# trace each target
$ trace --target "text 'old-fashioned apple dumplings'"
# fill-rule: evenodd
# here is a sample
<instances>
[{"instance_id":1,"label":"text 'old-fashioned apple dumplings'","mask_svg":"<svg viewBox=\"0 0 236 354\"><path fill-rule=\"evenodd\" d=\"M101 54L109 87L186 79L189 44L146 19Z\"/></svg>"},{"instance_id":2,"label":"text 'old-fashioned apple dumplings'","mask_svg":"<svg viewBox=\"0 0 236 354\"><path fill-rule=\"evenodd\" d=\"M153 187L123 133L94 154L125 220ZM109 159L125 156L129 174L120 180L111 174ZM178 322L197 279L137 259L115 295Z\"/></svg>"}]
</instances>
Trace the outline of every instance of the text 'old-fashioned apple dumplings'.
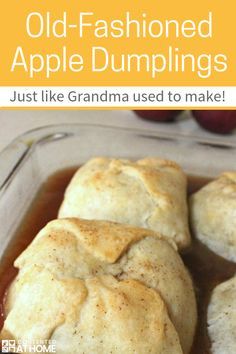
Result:
<instances>
[{"instance_id":1,"label":"text 'old-fashioned apple dumplings'","mask_svg":"<svg viewBox=\"0 0 236 354\"><path fill-rule=\"evenodd\" d=\"M179 248L183 248L189 245L190 241L190 236L188 228L188 221L186 195L187 182L186 177L181 168L175 162L154 158L147 158L133 162L126 160L122 160L106 158L94 158L89 161L77 171L67 189L65 195L64 200L59 212L59 217L79 217L87 219L108 220L151 229L175 241Z\"/></svg>"},{"instance_id":2,"label":"text 'old-fashioned apple dumplings'","mask_svg":"<svg viewBox=\"0 0 236 354\"><path fill-rule=\"evenodd\" d=\"M236 172L229 172L221 175L219 178L208 184L190 198L190 208L192 228L197 238L206 245L213 251L219 255L229 260L236 262Z\"/></svg>"},{"instance_id":3,"label":"text 'old-fashioned apple dumplings'","mask_svg":"<svg viewBox=\"0 0 236 354\"><path fill-rule=\"evenodd\" d=\"M211 350L212 354L236 354L236 276L218 285L213 291L208 309L207 319L208 325L208 332L211 342Z\"/></svg>"},{"instance_id":4,"label":"text 'old-fashioned apple dumplings'","mask_svg":"<svg viewBox=\"0 0 236 354\"><path fill-rule=\"evenodd\" d=\"M15 266L20 270L8 293L5 309L7 315L1 335L2 339L24 339L31 340L56 339L57 353L114 354L140 353L169 354L189 353L193 340L196 322L196 303L191 279L177 251L174 243L149 230L108 222L77 219L60 219L51 222L38 234L31 244L15 261Z\"/></svg>"}]
</instances>

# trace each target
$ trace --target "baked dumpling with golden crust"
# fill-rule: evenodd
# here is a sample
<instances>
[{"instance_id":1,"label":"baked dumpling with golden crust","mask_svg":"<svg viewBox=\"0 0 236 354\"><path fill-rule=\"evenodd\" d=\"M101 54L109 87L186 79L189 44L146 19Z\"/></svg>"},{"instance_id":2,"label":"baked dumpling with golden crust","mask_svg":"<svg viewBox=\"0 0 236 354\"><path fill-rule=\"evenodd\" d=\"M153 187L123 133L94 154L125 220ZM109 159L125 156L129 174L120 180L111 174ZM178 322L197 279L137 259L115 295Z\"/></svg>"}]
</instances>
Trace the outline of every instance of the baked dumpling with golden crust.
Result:
<instances>
[{"instance_id":1,"label":"baked dumpling with golden crust","mask_svg":"<svg viewBox=\"0 0 236 354\"><path fill-rule=\"evenodd\" d=\"M213 291L208 309L207 319L208 323L208 331L211 342L211 350L212 354L236 354L236 276L222 283L216 287Z\"/></svg>"},{"instance_id":2,"label":"baked dumpling with golden crust","mask_svg":"<svg viewBox=\"0 0 236 354\"><path fill-rule=\"evenodd\" d=\"M197 238L217 254L227 259L228 260L236 262L236 172L223 173L219 178L211 182L190 197L190 204L191 222L194 233Z\"/></svg>"},{"instance_id":3,"label":"baked dumpling with golden crust","mask_svg":"<svg viewBox=\"0 0 236 354\"><path fill-rule=\"evenodd\" d=\"M191 279L177 251L175 245L153 231L110 222L75 219L60 219L51 222L41 230L31 244L15 261L15 265L19 270L19 274L9 288L5 309L7 315L1 335L1 339L42 340L56 340L58 353L86 353L112 353L116 354L137 353L172 354L189 353L193 340L197 318L195 297Z\"/></svg>"},{"instance_id":4,"label":"baked dumpling with golden crust","mask_svg":"<svg viewBox=\"0 0 236 354\"><path fill-rule=\"evenodd\" d=\"M186 195L187 182L186 177L181 168L175 162L154 158L147 158L133 162L126 160L106 158L92 158L76 172L65 193L64 200L59 211L59 218L68 217L78 217L88 219L106 220L123 223L154 230L175 241L179 249L187 247L190 243L190 236L188 226L188 217Z\"/></svg>"}]
</instances>

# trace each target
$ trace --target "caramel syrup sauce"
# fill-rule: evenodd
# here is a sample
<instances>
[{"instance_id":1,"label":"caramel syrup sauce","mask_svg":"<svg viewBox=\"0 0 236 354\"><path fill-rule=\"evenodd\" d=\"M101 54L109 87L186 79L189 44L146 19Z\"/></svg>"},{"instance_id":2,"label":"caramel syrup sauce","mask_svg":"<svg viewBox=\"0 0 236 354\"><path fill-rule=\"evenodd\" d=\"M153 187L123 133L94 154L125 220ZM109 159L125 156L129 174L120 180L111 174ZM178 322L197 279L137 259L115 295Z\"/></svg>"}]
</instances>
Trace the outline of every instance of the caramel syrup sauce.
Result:
<instances>
[{"instance_id":1,"label":"caramel syrup sauce","mask_svg":"<svg viewBox=\"0 0 236 354\"><path fill-rule=\"evenodd\" d=\"M62 202L65 190L77 168L71 168L59 171L50 177L42 186L24 219L15 236L9 246L1 262L0 273L0 329L2 328L4 320L4 308L5 296L7 289L14 278L17 274L17 270L13 265L14 261L31 242L37 233L50 221L57 218L58 209ZM216 285L232 277L236 272L236 264L229 262L218 256L209 250L201 243L195 239L193 239L191 248L186 251L182 256L184 262L191 274L194 282L198 307L198 323L194 342L191 354L210 354L210 342L207 334L206 317L207 308L212 290ZM188 194L190 195L198 190L211 180L203 177L188 176Z\"/></svg>"}]
</instances>

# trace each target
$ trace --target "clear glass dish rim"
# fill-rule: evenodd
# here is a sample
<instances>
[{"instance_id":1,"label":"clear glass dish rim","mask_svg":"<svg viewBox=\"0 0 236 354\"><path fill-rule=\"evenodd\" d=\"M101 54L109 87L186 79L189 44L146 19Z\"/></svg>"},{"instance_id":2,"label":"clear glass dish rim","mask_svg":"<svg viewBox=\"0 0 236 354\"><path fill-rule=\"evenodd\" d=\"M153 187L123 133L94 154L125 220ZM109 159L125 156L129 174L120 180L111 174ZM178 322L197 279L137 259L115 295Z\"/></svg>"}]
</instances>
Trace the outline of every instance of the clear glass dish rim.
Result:
<instances>
[{"instance_id":1,"label":"clear glass dish rim","mask_svg":"<svg viewBox=\"0 0 236 354\"><path fill-rule=\"evenodd\" d=\"M0 153L0 166L3 166L3 162L8 166L4 166L8 170L2 177L0 170L0 193L4 189L9 182L15 175L27 158L35 149L38 144L46 143L53 140L61 139L72 136L76 136L79 132L79 128L88 129L100 129L108 131L120 132L130 134L135 134L138 136L169 140L176 141L179 143L190 142L193 144L200 144L215 147L215 146L225 148L236 148L236 142L221 140L220 137L201 137L193 134L185 133L157 131L146 129L127 127L123 127L112 125L103 124L83 123L70 123L58 124L44 125L27 131L13 139ZM21 150L18 155L11 162L7 163L6 160L10 154L14 154L11 151L14 146L14 151Z\"/></svg>"}]
</instances>

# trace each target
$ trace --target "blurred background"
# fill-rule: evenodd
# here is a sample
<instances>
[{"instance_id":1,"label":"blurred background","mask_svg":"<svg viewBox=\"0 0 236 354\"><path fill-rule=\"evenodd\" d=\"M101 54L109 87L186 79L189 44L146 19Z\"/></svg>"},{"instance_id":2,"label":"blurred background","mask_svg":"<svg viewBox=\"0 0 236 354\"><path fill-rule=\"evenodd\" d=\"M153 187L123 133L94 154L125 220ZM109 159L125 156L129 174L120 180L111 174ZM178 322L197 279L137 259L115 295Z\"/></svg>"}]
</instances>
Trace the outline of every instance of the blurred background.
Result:
<instances>
[{"instance_id":1,"label":"blurred background","mask_svg":"<svg viewBox=\"0 0 236 354\"><path fill-rule=\"evenodd\" d=\"M231 141L236 141L236 111L138 111L138 112L122 110L57 110L2 110L0 113L0 151L15 138L26 131L42 126L47 125L65 123L88 123L126 127L132 129L136 129L155 130L161 132L175 132L179 134L185 134L217 139Z\"/></svg>"}]
</instances>

